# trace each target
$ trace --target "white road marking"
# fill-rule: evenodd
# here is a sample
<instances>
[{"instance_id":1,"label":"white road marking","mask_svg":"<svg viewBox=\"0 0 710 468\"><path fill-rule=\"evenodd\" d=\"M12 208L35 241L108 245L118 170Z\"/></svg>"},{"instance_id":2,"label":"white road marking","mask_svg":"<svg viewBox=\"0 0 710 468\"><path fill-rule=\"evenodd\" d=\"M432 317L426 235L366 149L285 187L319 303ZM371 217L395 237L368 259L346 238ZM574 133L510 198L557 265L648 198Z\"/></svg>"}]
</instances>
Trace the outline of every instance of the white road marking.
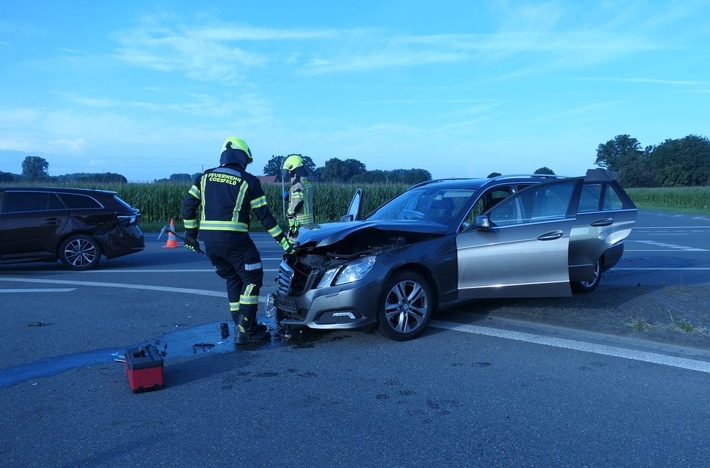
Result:
<instances>
[{"instance_id":1,"label":"white road marking","mask_svg":"<svg viewBox=\"0 0 710 468\"><path fill-rule=\"evenodd\" d=\"M669 249L686 251L691 252L704 251L708 251L707 249L697 248L679 245L673 244L664 243L648 240L637 240L628 242L632 242L644 244L656 247L661 247Z\"/></svg>"},{"instance_id":2,"label":"white road marking","mask_svg":"<svg viewBox=\"0 0 710 468\"><path fill-rule=\"evenodd\" d=\"M702 372L710 373L710 363L706 362L674 357L660 354L632 350L565 339L556 338L485 327L440 321L429 322L432 327L526 342L543 345L604 355L614 357L664 365ZM61 280L0 277L0 281L37 283L120 288L129 289L149 290L227 298L226 292L133 284ZM25 292L36 290L21 290ZM49 291L47 289L37 291Z\"/></svg>"},{"instance_id":3,"label":"white road marking","mask_svg":"<svg viewBox=\"0 0 710 468\"><path fill-rule=\"evenodd\" d=\"M511 331L493 328L440 321L431 321L429 326L448 330L494 337L554 347L638 361L668 366L706 373L710 373L710 362L706 362L660 354L572 340Z\"/></svg>"},{"instance_id":4,"label":"white road marking","mask_svg":"<svg viewBox=\"0 0 710 468\"><path fill-rule=\"evenodd\" d=\"M81 281L60 280L40 279L35 279L4 277L0 277L0 281L23 282L49 284L58 284L84 286L107 287L129 289L147 290L178 293L227 298L226 292L184 288L167 287L135 284L99 282Z\"/></svg>"},{"instance_id":5,"label":"white road marking","mask_svg":"<svg viewBox=\"0 0 710 468\"><path fill-rule=\"evenodd\" d=\"M130 289L151 290L165 292L173 292L199 295L215 297L227 297L226 292L222 292L206 290L177 288L169 287L131 284L95 282L60 280L52 280L38 279L36 280L24 278L8 278L0 277L0 281L43 283L64 284L71 284L83 286L105 287L109 287ZM49 291L56 292L74 291L77 288L57 288L55 289L10 289L6 290L0 289L0 293L5 292L45 292ZM263 303L266 302L267 293L265 292L259 296L259 302Z\"/></svg>"},{"instance_id":6,"label":"white road marking","mask_svg":"<svg viewBox=\"0 0 710 468\"><path fill-rule=\"evenodd\" d=\"M76 288L52 288L32 289L26 288L28 289L0 289L0 293L45 293L66 292L70 292L76 290Z\"/></svg>"},{"instance_id":7,"label":"white road marking","mask_svg":"<svg viewBox=\"0 0 710 468\"><path fill-rule=\"evenodd\" d=\"M116 273L188 273L210 273L215 274L215 269L112 269L110 270L93 270L77 272L71 272L75 274L93 274ZM264 272L278 272L278 269L263 269Z\"/></svg>"},{"instance_id":8,"label":"white road marking","mask_svg":"<svg viewBox=\"0 0 710 468\"><path fill-rule=\"evenodd\" d=\"M612 271L622 270L620 271L710 271L710 267L694 267L672 268L657 267L637 268L613 267Z\"/></svg>"}]
</instances>

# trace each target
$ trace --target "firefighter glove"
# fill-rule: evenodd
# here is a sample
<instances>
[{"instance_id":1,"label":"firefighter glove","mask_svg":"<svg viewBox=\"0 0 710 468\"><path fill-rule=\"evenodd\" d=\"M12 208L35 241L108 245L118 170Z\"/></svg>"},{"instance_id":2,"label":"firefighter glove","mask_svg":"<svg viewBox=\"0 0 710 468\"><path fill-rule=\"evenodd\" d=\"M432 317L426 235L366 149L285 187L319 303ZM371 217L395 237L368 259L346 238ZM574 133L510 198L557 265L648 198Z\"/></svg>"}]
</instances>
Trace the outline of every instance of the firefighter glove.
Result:
<instances>
[{"instance_id":1,"label":"firefighter glove","mask_svg":"<svg viewBox=\"0 0 710 468\"><path fill-rule=\"evenodd\" d=\"M194 237L189 235L186 235L184 241L184 246L190 250L194 251L195 252L201 252L199 241Z\"/></svg>"},{"instance_id":2,"label":"firefighter glove","mask_svg":"<svg viewBox=\"0 0 710 468\"><path fill-rule=\"evenodd\" d=\"M279 241L280 244L284 250L285 254L291 254L295 252L293 245L284 235Z\"/></svg>"}]
</instances>

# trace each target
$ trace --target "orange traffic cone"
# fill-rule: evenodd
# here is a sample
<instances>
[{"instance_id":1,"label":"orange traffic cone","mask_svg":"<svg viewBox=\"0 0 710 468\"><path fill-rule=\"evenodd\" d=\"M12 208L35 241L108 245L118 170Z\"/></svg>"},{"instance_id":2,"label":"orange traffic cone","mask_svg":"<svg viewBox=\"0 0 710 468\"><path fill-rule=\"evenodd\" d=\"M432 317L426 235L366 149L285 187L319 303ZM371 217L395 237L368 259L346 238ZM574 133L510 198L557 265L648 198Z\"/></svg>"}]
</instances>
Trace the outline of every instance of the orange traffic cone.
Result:
<instances>
[{"instance_id":1,"label":"orange traffic cone","mask_svg":"<svg viewBox=\"0 0 710 468\"><path fill-rule=\"evenodd\" d=\"M175 248L179 247L176 236L173 233L175 229L174 225L174 221L175 220L171 219L170 224L170 231L172 231L168 233L168 238L166 243L167 244L162 247L165 248Z\"/></svg>"}]
</instances>

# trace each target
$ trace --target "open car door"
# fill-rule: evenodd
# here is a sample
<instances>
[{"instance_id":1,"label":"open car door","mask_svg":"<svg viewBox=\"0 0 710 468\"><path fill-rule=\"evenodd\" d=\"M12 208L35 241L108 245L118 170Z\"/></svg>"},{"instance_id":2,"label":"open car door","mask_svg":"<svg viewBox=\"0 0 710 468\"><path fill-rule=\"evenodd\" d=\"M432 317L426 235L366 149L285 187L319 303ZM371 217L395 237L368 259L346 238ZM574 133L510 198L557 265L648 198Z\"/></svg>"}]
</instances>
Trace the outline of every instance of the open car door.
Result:
<instances>
[{"instance_id":1,"label":"open car door","mask_svg":"<svg viewBox=\"0 0 710 468\"><path fill-rule=\"evenodd\" d=\"M575 219L578 195L582 185L581 178L559 180L531 186L502 201L486 214L476 217L473 225L457 235L458 285L460 299L520 297L550 297L571 295L568 261L570 235Z\"/></svg>"},{"instance_id":2,"label":"open car door","mask_svg":"<svg viewBox=\"0 0 710 468\"><path fill-rule=\"evenodd\" d=\"M346 214L340 218L342 222L345 222L359 220L361 216L362 205L363 199L363 190L360 188L358 188L355 193L348 210Z\"/></svg>"}]
</instances>

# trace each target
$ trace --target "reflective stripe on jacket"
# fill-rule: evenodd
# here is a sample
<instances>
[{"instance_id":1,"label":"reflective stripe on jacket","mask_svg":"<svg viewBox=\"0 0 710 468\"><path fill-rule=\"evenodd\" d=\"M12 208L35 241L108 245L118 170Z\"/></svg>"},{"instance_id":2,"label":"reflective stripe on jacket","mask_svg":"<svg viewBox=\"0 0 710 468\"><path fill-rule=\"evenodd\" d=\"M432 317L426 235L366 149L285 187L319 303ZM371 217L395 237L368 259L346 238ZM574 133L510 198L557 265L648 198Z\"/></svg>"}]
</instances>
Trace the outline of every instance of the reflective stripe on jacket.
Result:
<instances>
[{"instance_id":1,"label":"reflective stripe on jacket","mask_svg":"<svg viewBox=\"0 0 710 468\"><path fill-rule=\"evenodd\" d=\"M298 226L314 224L313 203L313 188L309 179L304 177L296 177L292 182L289 197L289 205L287 211L287 216L289 219L289 225L294 225Z\"/></svg>"},{"instance_id":2,"label":"reflective stripe on jacket","mask_svg":"<svg viewBox=\"0 0 710 468\"><path fill-rule=\"evenodd\" d=\"M182 211L185 229L199 229L199 238L207 242L211 241L224 242L238 239L238 233L247 233L250 227L250 212L254 211L255 215L274 238L283 234L267 205L263 190L258 179L238 166L229 165L207 170L196 178L193 185L188 192L183 202Z\"/></svg>"}]
</instances>

